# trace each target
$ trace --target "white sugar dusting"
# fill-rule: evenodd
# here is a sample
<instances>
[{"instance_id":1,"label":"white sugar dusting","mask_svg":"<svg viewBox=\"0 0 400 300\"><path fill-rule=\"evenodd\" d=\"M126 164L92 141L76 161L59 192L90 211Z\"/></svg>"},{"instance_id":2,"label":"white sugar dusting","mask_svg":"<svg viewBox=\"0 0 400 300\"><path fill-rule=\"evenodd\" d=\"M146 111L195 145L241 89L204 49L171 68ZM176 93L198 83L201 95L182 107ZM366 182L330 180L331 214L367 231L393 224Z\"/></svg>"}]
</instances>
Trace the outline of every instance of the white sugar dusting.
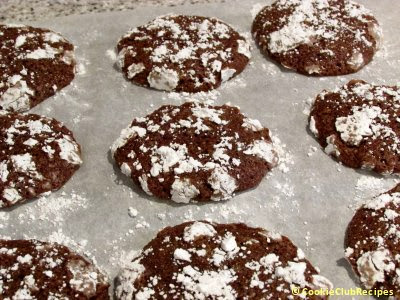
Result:
<instances>
[{"instance_id":1,"label":"white sugar dusting","mask_svg":"<svg viewBox=\"0 0 400 300\"><path fill-rule=\"evenodd\" d=\"M25 223L30 224L41 222L49 225L56 226L64 224L68 216L78 211L88 208L88 199L84 195L73 192L70 193L62 192L60 193L47 193L48 195L43 196L36 200L33 205L22 209L18 217L18 221L21 225Z\"/></svg>"},{"instance_id":2,"label":"white sugar dusting","mask_svg":"<svg viewBox=\"0 0 400 300\"><path fill-rule=\"evenodd\" d=\"M275 135L271 135L273 136L271 137L274 147L274 148L277 153L279 160L277 168L282 172L287 174L290 170L290 166L294 165L294 161L293 156L290 151L289 151L285 148L287 148L286 144L282 143L280 139Z\"/></svg>"},{"instance_id":3,"label":"white sugar dusting","mask_svg":"<svg viewBox=\"0 0 400 300\"><path fill-rule=\"evenodd\" d=\"M168 93L163 94L162 99L163 101L167 101L169 102L173 101L174 104L181 104L185 102L192 101L197 101L206 103L212 105L217 100L221 93L215 90L213 90L208 92L190 93L185 92L179 93L174 92Z\"/></svg>"},{"instance_id":4,"label":"white sugar dusting","mask_svg":"<svg viewBox=\"0 0 400 300\"><path fill-rule=\"evenodd\" d=\"M357 180L355 188L356 192L353 203L348 206L354 210L358 209L359 207L367 201L381 194L386 192L391 189L395 186L400 182L397 178L381 178L373 177L365 175L361 175Z\"/></svg>"},{"instance_id":5,"label":"white sugar dusting","mask_svg":"<svg viewBox=\"0 0 400 300\"><path fill-rule=\"evenodd\" d=\"M113 49L108 49L105 54L106 54L107 57L112 61L116 61L117 59L117 54L115 50Z\"/></svg>"}]
</instances>

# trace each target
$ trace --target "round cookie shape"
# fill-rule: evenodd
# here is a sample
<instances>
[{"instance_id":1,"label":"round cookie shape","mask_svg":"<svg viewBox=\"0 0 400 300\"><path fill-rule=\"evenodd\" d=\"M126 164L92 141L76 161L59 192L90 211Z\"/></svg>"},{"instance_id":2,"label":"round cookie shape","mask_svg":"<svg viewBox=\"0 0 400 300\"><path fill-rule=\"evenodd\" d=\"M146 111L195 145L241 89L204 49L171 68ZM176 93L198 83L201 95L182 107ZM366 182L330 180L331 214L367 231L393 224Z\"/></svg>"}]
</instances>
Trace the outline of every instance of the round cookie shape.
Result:
<instances>
[{"instance_id":1,"label":"round cookie shape","mask_svg":"<svg viewBox=\"0 0 400 300\"><path fill-rule=\"evenodd\" d=\"M397 300L400 296L400 185L397 185L394 189L378 196L368 202L357 210L347 229L346 240L346 249L345 254L354 271L359 277L361 282L365 288L370 289L393 291Z\"/></svg>"},{"instance_id":2,"label":"round cookie shape","mask_svg":"<svg viewBox=\"0 0 400 300\"><path fill-rule=\"evenodd\" d=\"M122 131L121 135L111 147L112 154L117 164L125 175L129 177L148 194L182 203L195 202L226 200L232 197L235 192L242 191L257 186L264 176L277 164L278 158L269 135L269 130L263 127L260 122L246 117L240 112L239 108L227 105L218 106L197 102L186 102L180 106L166 105L161 107L146 117L134 119L130 126Z\"/></svg>"},{"instance_id":3,"label":"round cookie shape","mask_svg":"<svg viewBox=\"0 0 400 300\"><path fill-rule=\"evenodd\" d=\"M399 124L400 118L400 87L382 86L369 84L363 81L353 80L343 86L332 91L324 91L317 96L311 111L309 123L310 129L316 137L326 153L336 158L349 167L368 169L384 175L400 172L400 128Z\"/></svg>"},{"instance_id":4,"label":"round cookie shape","mask_svg":"<svg viewBox=\"0 0 400 300\"><path fill-rule=\"evenodd\" d=\"M183 92L196 92L207 91L217 88L224 82L241 73L249 61L251 56L249 43L229 25L217 19L198 16L174 15L160 16L145 25L132 29L121 38L117 46L119 66L127 79L139 85L160 90Z\"/></svg>"},{"instance_id":5,"label":"round cookie shape","mask_svg":"<svg viewBox=\"0 0 400 300\"><path fill-rule=\"evenodd\" d=\"M287 237L258 228L251 228L244 224L218 224L200 221L184 223L173 227L168 227L159 232L156 238L144 247L121 272L117 280L116 294L117 298L122 300L141 299L228 299L327 299L327 297L310 296L294 296L291 288L304 288L316 290L333 288L331 282L323 276L319 275L317 271L305 257L303 251L295 246Z\"/></svg>"},{"instance_id":6,"label":"round cookie shape","mask_svg":"<svg viewBox=\"0 0 400 300\"><path fill-rule=\"evenodd\" d=\"M100 299L105 300L110 298L108 292L109 285L107 277L95 266L83 257L70 251L67 247L58 244L54 244L32 240L0 240L0 282L2 283L0 293L3 299Z\"/></svg>"},{"instance_id":7,"label":"round cookie shape","mask_svg":"<svg viewBox=\"0 0 400 300\"><path fill-rule=\"evenodd\" d=\"M0 116L0 207L9 207L38 196L46 192L57 190L65 184L79 167L82 162L80 151L80 147L75 140L71 131L61 124L57 120L33 114L21 114L13 113Z\"/></svg>"},{"instance_id":8,"label":"round cookie shape","mask_svg":"<svg viewBox=\"0 0 400 300\"><path fill-rule=\"evenodd\" d=\"M74 46L59 34L46 29L36 28L30 26L18 25L0 25L0 110L4 110L18 112L26 111L35 106L69 84L73 80L75 71Z\"/></svg>"},{"instance_id":9,"label":"round cookie shape","mask_svg":"<svg viewBox=\"0 0 400 300\"><path fill-rule=\"evenodd\" d=\"M263 8L256 17L253 23L252 32L256 42L265 54L285 67L306 75L325 76L342 75L356 72L369 63L380 46L382 38L382 31L377 21L370 11L361 5L352 1L346 0L278 0L271 5Z\"/></svg>"}]
</instances>

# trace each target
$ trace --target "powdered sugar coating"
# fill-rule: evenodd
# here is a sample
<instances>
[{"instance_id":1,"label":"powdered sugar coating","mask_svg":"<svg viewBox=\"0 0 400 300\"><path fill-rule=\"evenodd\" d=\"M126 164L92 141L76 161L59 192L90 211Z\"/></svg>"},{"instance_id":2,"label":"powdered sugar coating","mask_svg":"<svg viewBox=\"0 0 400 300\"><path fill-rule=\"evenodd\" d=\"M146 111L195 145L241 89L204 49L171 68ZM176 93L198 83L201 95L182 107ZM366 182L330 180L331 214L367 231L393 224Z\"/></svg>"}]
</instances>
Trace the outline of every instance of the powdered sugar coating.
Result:
<instances>
[{"instance_id":1,"label":"powdered sugar coating","mask_svg":"<svg viewBox=\"0 0 400 300\"><path fill-rule=\"evenodd\" d=\"M50 96L70 83L74 77L75 60L74 59L74 46L59 34L45 29L23 26L17 27L5 25L0 25L0 105L0 109L19 112L28 110Z\"/></svg>"},{"instance_id":2,"label":"powdered sugar coating","mask_svg":"<svg viewBox=\"0 0 400 300\"><path fill-rule=\"evenodd\" d=\"M197 238L204 236L207 236L212 237L217 233L212 225L208 223L202 222L195 222L185 227L183 237L184 241L189 242L193 241Z\"/></svg>"},{"instance_id":3,"label":"powdered sugar coating","mask_svg":"<svg viewBox=\"0 0 400 300\"><path fill-rule=\"evenodd\" d=\"M245 38L241 36L228 25L218 19L196 16L174 15L168 15L159 17L145 25L132 29L122 37L118 44L118 59L121 69L129 80L143 86L147 86L160 90L194 92L207 91L213 89L241 72L247 64L251 56L250 45Z\"/></svg>"},{"instance_id":4,"label":"powdered sugar coating","mask_svg":"<svg viewBox=\"0 0 400 300\"><path fill-rule=\"evenodd\" d=\"M0 290L1 296L5 299L70 299L74 298L87 299L109 299L108 292L109 285L107 277L98 270L99 269L79 255L71 252L65 246L40 242L35 240L10 240L8 241L0 240Z\"/></svg>"},{"instance_id":5,"label":"powdered sugar coating","mask_svg":"<svg viewBox=\"0 0 400 300\"><path fill-rule=\"evenodd\" d=\"M253 34L257 42L263 51L286 67L308 75L335 75L352 73L357 71L372 60L373 56L381 45L382 31L372 13L361 5L349 0L277 0L273 4L262 9L256 17L253 24Z\"/></svg>"},{"instance_id":6,"label":"powdered sugar coating","mask_svg":"<svg viewBox=\"0 0 400 300\"><path fill-rule=\"evenodd\" d=\"M378 196L364 204L356 213L349 225L347 232L346 247L345 253L355 272L360 278L361 283L368 289L372 289L393 290L394 294L396 298L400 296L400 203L400 184L390 191Z\"/></svg>"},{"instance_id":7,"label":"powdered sugar coating","mask_svg":"<svg viewBox=\"0 0 400 300\"><path fill-rule=\"evenodd\" d=\"M227 106L217 106L196 102L188 102L180 106L163 106L145 118L135 119L129 127L123 130L121 137L117 140L111 148L114 157L124 174L132 178L147 194L169 199L181 203L187 203L191 201L226 200L232 197L234 193L257 185L268 171L277 164L277 155L270 138L268 129L262 127L258 121L247 118L242 115L237 107Z\"/></svg>"},{"instance_id":8,"label":"powdered sugar coating","mask_svg":"<svg viewBox=\"0 0 400 300\"><path fill-rule=\"evenodd\" d=\"M60 188L72 175L79 167L82 162L80 152L80 147L76 142L71 132L59 122L53 119L31 114L9 114L0 116L0 134L1 138L0 149L0 207L7 207L38 196L46 192Z\"/></svg>"},{"instance_id":9,"label":"powdered sugar coating","mask_svg":"<svg viewBox=\"0 0 400 300\"><path fill-rule=\"evenodd\" d=\"M319 94L312 108L310 116L310 128L326 152L350 167L370 169L383 174L399 173L400 167L399 157L400 151L400 133L398 122L400 115L400 88L396 86L379 86L360 81L353 80L342 87L330 92L326 91Z\"/></svg>"},{"instance_id":10,"label":"powdered sugar coating","mask_svg":"<svg viewBox=\"0 0 400 300\"><path fill-rule=\"evenodd\" d=\"M311 299L292 295L291 288L298 287L313 289L327 289L332 287L330 281L317 273L313 266L304 258L304 253L290 242L288 238L281 236L274 238L267 232L259 228L251 228L243 224L215 224L202 221L198 221L165 228L134 258L128 268L124 268L119 277L116 290L116 297L121 300L158 298L169 299L183 298L188 299L244 299L248 298L261 299ZM162 270L156 266L162 262Z\"/></svg>"}]
</instances>

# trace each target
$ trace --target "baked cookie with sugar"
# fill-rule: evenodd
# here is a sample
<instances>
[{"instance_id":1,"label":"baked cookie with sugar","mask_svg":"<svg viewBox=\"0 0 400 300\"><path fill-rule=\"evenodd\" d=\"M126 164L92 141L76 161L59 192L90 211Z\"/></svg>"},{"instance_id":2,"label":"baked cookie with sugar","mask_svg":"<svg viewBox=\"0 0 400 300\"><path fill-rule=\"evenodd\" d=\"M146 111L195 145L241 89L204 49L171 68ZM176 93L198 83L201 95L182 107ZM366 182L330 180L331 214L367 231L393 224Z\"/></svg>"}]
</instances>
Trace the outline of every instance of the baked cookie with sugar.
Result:
<instances>
[{"instance_id":1,"label":"baked cookie with sugar","mask_svg":"<svg viewBox=\"0 0 400 300\"><path fill-rule=\"evenodd\" d=\"M82 162L79 145L75 140L72 132L57 120L33 114L22 114L12 113L10 114L0 115L0 207L9 207L38 196L46 192L57 190L65 184L79 167Z\"/></svg>"},{"instance_id":2,"label":"baked cookie with sugar","mask_svg":"<svg viewBox=\"0 0 400 300\"><path fill-rule=\"evenodd\" d=\"M392 291L396 299L400 299L400 185L388 192L380 195L369 201L364 205L358 209L353 218L348 226L346 240L346 256L356 274L365 288L370 289Z\"/></svg>"},{"instance_id":3,"label":"baked cookie with sugar","mask_svg":"<svg viewBox=\"0 0 400 300\"><path fill-rule=\"evenodd\" d=\"M171 105L162 106L146 117L134 119L130 126L122 131L121 135L111 147L111 152L119 168L148 194L165 199L171 199L176 202L186 203L193 201L225 200L231 198L235 192L243 191L257 186L263 177L277 164L278 158L270 138L269 130L263 127L260 122L246 117L240 112L239 108L227 105L218 106L197 102L187 102L179 106Z\"/></svg>"},{"instance_id":4,"label":"baked cookie with sugar","mask_svg":"<svg viewBox=\"0 0 400 300\"><path fill-rule=\"evenodd\" d=\"M251 57L250 46L246 39L237 32L229 25L217 19L198 16L174 15L168 15L159 17L144 25L132 29L121 38L117 46L119 66L127 79L139 85L160 90L183 92L196 92L207 91L217 88L224 82L242 72Z\"/></svg>"},{"instance_id":5,"label":"baked cookie with sugar","mask_svg":"<svg viewBox=\"0 0 400 300\"><path fill-rule=\"evenodd\" d=\"M400 87L392 86L374 85L361 81L353 80L343 86L332 91L324 91L318 95L312 108L309 121L310 129L316 137L326 153L334 157L347 166L358 169L358 168L369 169L381 174L400 173Z\"/></svg>"},{"instance_id":6,"label":"baked cookie with sugar","mask_svg":"<svg viewBox=\"0 0 400 300\"><path fill-rule=\"evenodd\" d=\"M14 111L17 112L26 111L53 95L58 91L67 86L74 79L75 69L74 46L59 34L46 29L20 25L0 25L0 110Z\"/></svg>"},{"instance_id":7,"label":"baked cookie with sugar","mask_svg":"<svg viewBox=\"0 0 400 300\"><path fill-rule=\"evenodd\" d=\"M370 11L356 2L347 0L278 0L271 5L264 7L258 14L253 23L252 32L256 42L263 52L286 68L291 69L303 74L319 76L342 75L356 72L369 63L380 46L382 38L382 31L376 19Z\"/></svg>"},{"instance_id":8,"label":"baked cookie with sugar","mask_svg":"<svg viewBox=\"0 0 400 300\"><path fill-rule=\"evenodd\" d=\"M0 240L0 299L7 299L88 299L105 300L110 298L108 293L109 285L107 277L94 265L82 256L71 251L65 246L32 240Z\"/></svg>"},{"instance_id":9,"label":"baked cookie with sugar","mask_svg":"<svg viewBox=\"0 0 400 300\"><path fill-rule=\"evenodd\" d=\"M117 279L116 294L117 298L122 300L141 299L222 299L230 300L239 299L328 299L323 296L298 296L292 294L292 289L299 288L318 290L331 289L332 285L329 280L318 274L318 272L305 257L303 251L295 246L287 237L258 228L251 228L244 224L218 224L200 221L202 222L188 222L172 227L165 228L132 259L122 271Z\"/></svg>"}]
</instances>

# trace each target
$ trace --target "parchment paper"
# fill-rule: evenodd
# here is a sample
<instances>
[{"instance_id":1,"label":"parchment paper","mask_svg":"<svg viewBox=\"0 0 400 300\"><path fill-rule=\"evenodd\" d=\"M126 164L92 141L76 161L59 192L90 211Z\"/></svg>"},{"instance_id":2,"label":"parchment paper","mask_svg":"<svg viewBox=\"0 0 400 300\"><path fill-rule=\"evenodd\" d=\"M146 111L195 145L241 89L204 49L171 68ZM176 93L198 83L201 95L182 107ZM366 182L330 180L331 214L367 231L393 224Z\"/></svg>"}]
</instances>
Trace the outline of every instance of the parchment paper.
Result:
<instances>
[{"instance_id":1,"label":"parchment paper","mask_svg":"<svg viewBox=\"0 0 400 300\"><path fill-rule=\"evenodd\" d=\"M175 205L149 197L132 185L110 161L109 147L134 117L143 116L164 104L179 104L179 101L165 93L136 86L126 81L114 67L114 61L105 52L114 48L119 37L131 27L141 25L161 14L172 13L198 14L217 17L231 24L241 32L249 32L254 13L264 5L273 1L247 0L215 4L188 5L176 7L142 7L132 11L64 17L30 24L43 26L60 32L78 47L76 53L80 66L80 71L73 83L58 95L45 101L32 111L52 117L64 122L74 133L83 150L84 164L63 189L52 194L53 201L78 195L85 199L84 204L71 202L72 207L53 213L44 212L45 206L32 201L6 211L0 230L0 235L15 238L38 238L46 241L51 235L67 243L74 243L89 252L97 259L99 266L106 270L112 281L118 272L119 257L126 251L138 250L151 240L161 228L191 219L209 219L221 222L244 222L286 235L305 252L308 259L338 287L348 288L359 286L344 258L344 236L347 225L361 200L385 191L394 186L395 179L378 177L341 166L322 151L307 129L307 116L303 113L307 99L313 98L324 89L331 89L353 78L362 79L379 84L395 84L400 81L400 22L398 16L400 2L396 0L359 0L373 11L383 27L385 40L384 47L371 64L355 75L324 78L307 77L282 69L264 57L254 45L252 62L241 75L212 94L218 96L217 105L229 102L240 107L249 117L259 119L287 147L281 161L285 164L276 169L255 189L238 195L230 201L200 205ZM134 219L127 214L129 206L138 210L138 216Z\"/></svg>"}]
</instances>

